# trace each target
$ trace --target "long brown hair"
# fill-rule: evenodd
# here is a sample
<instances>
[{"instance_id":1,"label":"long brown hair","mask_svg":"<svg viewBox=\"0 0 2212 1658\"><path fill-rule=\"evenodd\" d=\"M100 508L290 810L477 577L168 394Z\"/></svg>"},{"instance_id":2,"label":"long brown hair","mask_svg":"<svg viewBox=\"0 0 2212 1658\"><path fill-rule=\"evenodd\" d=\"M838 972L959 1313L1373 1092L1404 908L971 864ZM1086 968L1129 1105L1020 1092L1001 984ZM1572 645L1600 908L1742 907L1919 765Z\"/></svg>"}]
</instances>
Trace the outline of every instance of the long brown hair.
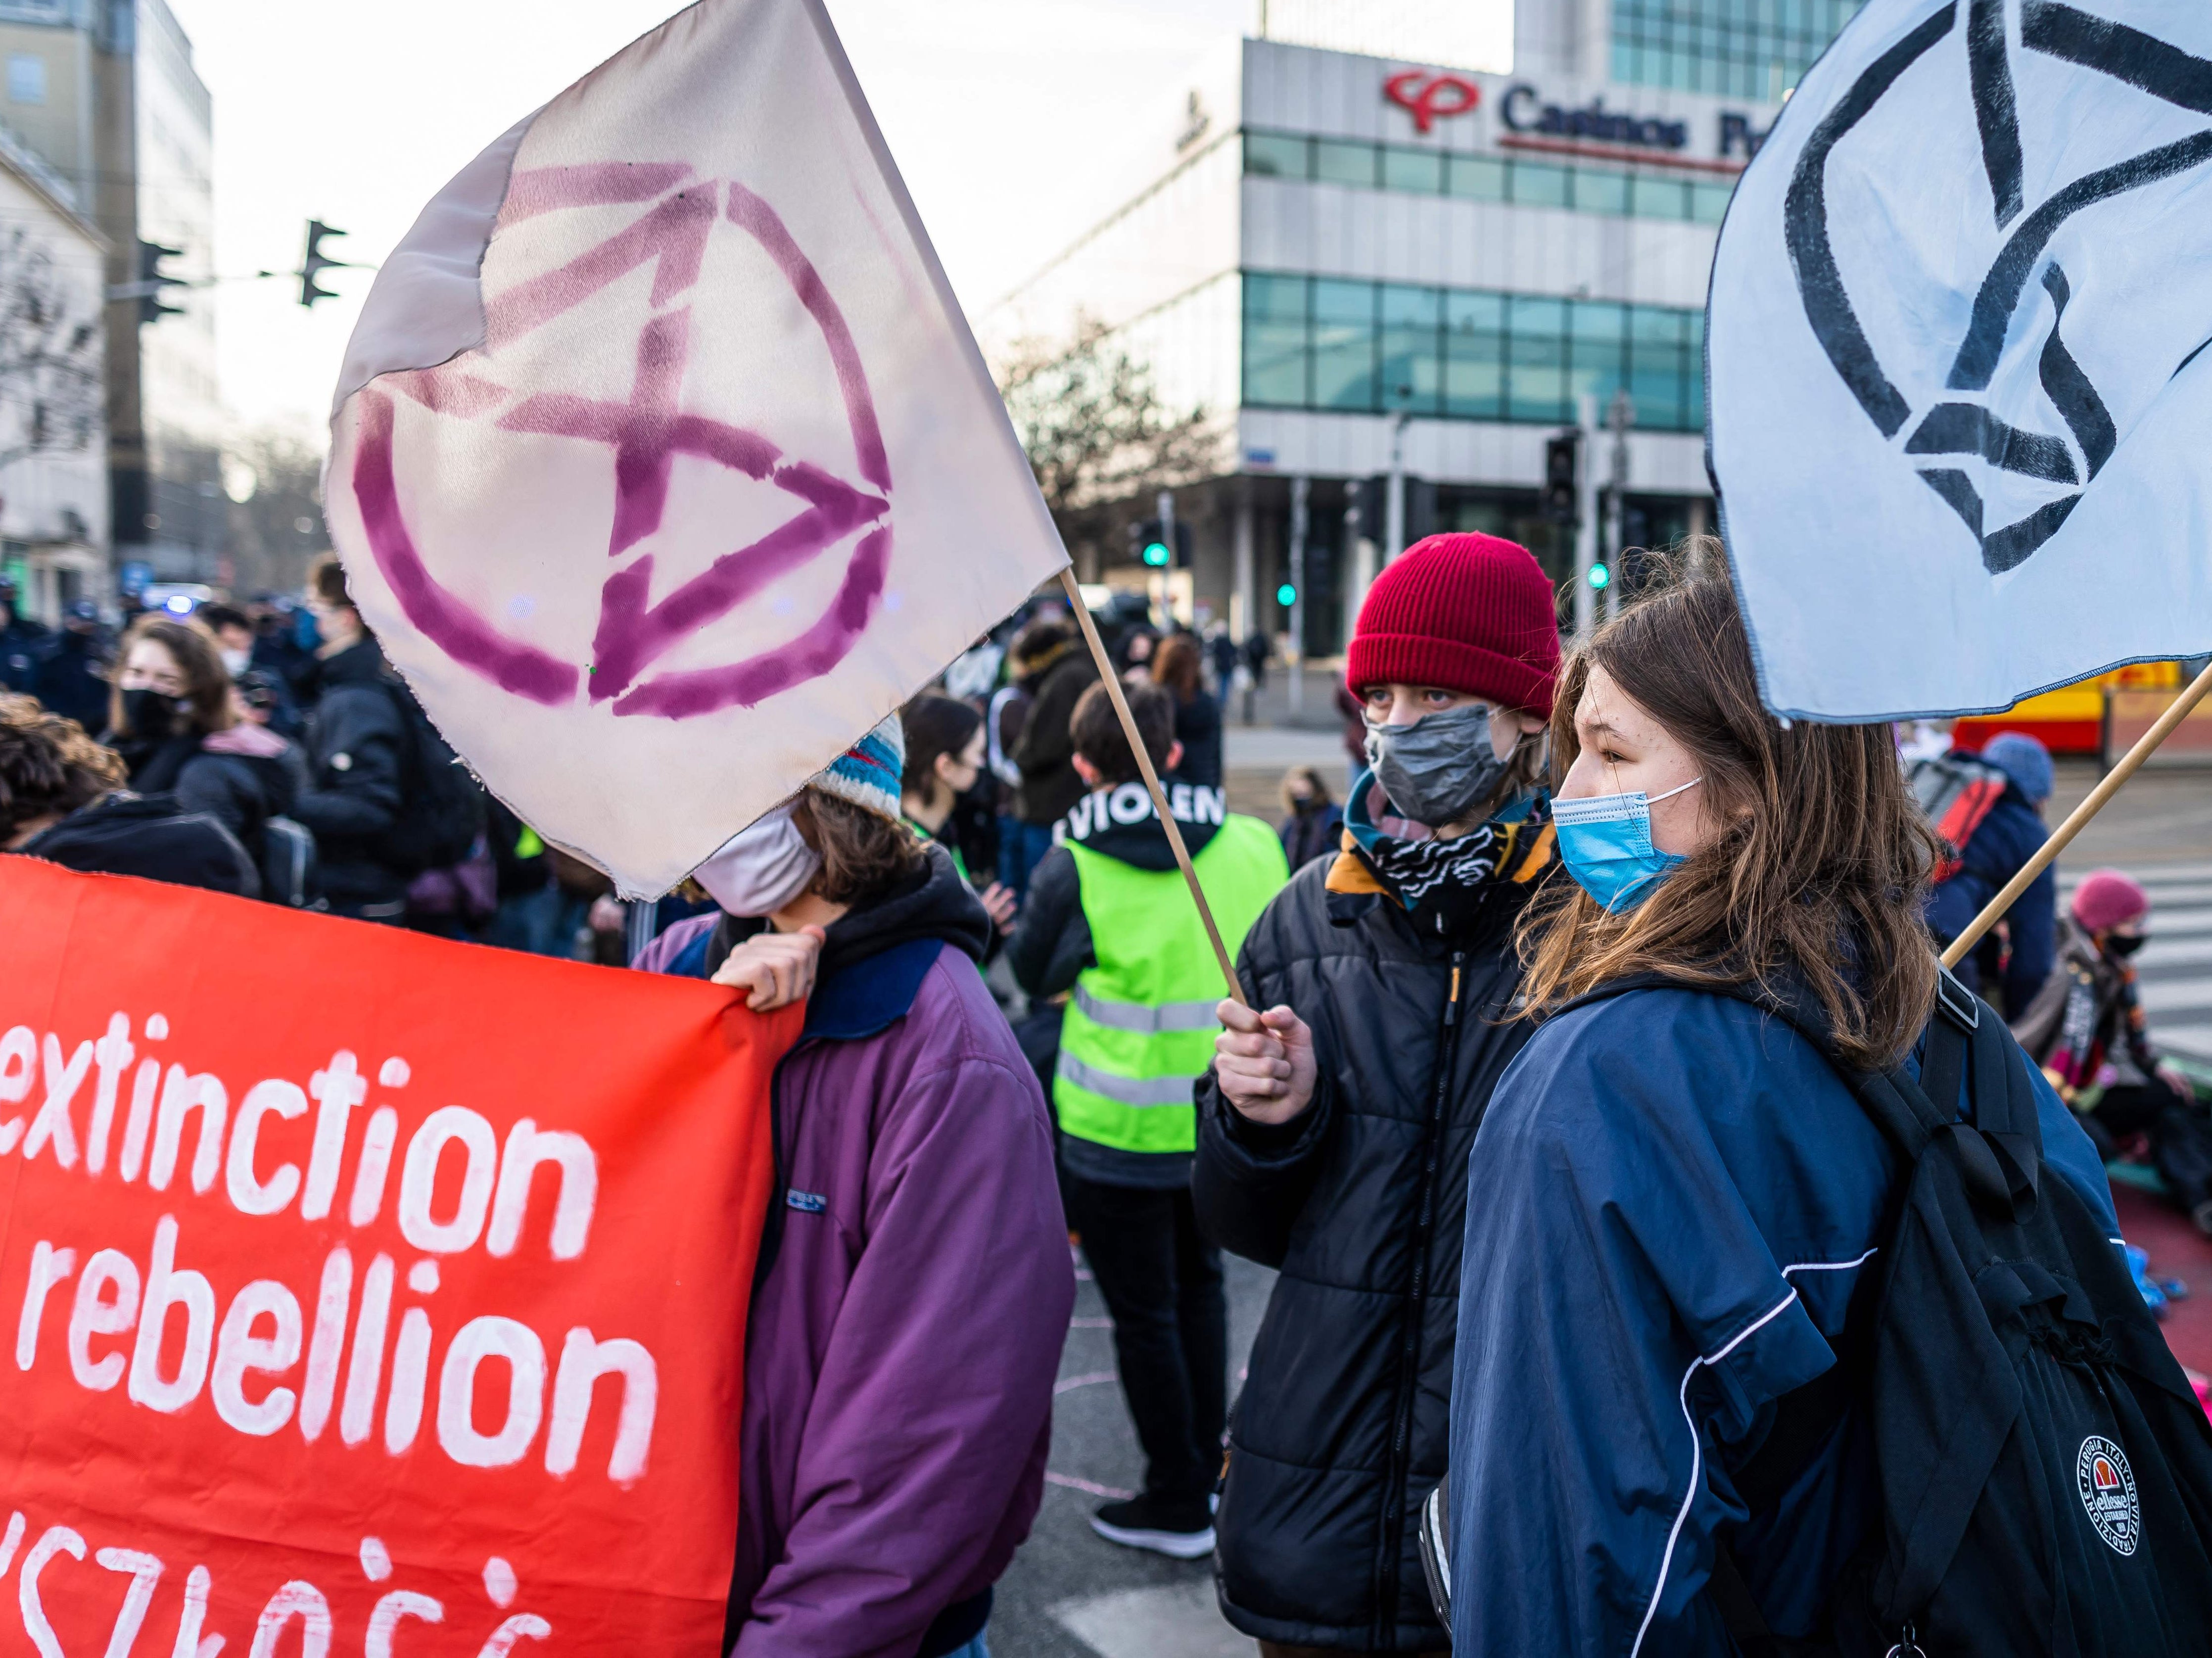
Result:
<instances>
[{"instance_id":1,"label":"long brown hair","mask_svg":"<svg viewBox=\"0 0 2212 1658\"><path fill-rule=\"evenodd\" d=\"M861 908L888 896L914 875L927 856L922 843L911 829L825 791L808 786L801 791L792 808L792 823L806 843L822 859L822 867L808 890L830 902Z\"/></svg>"},{"instance_id":2,"label":"long brown hair","mask_svg":"<svg viewBox=\"0 0 2212 1658\"><path fill-rule=\"evenodd\" d=\"M129 725L119 677L132 647L138 641L149 639L161 645L173 658L185 681L185 719L193 731L204 735L228 729L239 720L231 703L231 682L212 635L197 623L179 621L155 613L141 616L126 631L117 656L117 683L111 688L109 720L112 730L119 736L137 736Z\"/></svg>"},{"instance_id":3,"label":"long brown hair","mask_svg":"<svg viewBox=\"0 0 2212 1658\"><path fill-rule=\"evenodd\" d=\"M1843 1061L1869 1070L1894 1064L1913 1044L1933 1003L1937 965L1921 917L1936 846L1904 781L1889 726L1781 723L1761 705L1751 651L1718 542L1700 537L1658 564L1656 586L1571 656L1562 674L1552 726L1553 777L1562 778L1579 751L1572 717L1594 665L1686 747L1699 764L1706 811L1725 826L1716 840L1671 874L1640 907L1610 915L1577 886L1559 879L1522 920L1518 943L1528 967L1524 989L1534 1015L1622 976L1654 970L1689 983L1777 985L1794 975L1820 999Z\"/></svg>"},{"instance_id":4,"label":"long brown hair","mask_svg":"<svg viewBox=\"0 0 2212 1658\"><path fill-rule=\"evenodd\" d=\"M1201 657L1198 644L1191 635L1178 632L1162 642L1151 665L1153 683L1169 690L1178 703L1189 703L1199 693L1201 683Z\"/></svg>"}]
</instances>

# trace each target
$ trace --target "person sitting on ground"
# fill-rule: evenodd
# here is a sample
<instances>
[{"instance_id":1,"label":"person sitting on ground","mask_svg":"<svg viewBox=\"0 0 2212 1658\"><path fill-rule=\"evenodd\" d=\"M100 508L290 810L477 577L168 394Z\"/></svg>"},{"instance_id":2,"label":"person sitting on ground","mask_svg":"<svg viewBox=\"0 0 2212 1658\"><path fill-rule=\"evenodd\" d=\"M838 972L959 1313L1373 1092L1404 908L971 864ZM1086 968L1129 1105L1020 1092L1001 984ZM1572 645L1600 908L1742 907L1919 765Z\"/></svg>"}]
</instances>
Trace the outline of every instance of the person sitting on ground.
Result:
<instances>
[{"instance_id":1,"label":"person sitting on ground","mask_svg":"<svg viewBox=\"0 0 2212 1658\"><path fill-rule=\"evenodd\" d=\"M1300 765L1287 771L1281 784L1281 798L1286 814L1277 828L1291 870L1295 871L1321 857L1334 857L1340 849L1343 815L1316 768Z\"/></svg>"},{"instance_id":2,"label":"person sitting on ground","mask_svg":"<svg viewBox=\"0 0 2212 1658\"><path fill-rule=\"evenodd\" d=\"M1161 642L1151 671L1153 683L1171 694L1175 703L1175 736L1183 755L1175 771L1178 780L1204 787L1218 787L1223 784L1224 743L1220 704L1202 684L1203 656L1195 635L1182 630Z\"/></svg>"},{"instance_id":3,"label":"person sitting on ground","mask_svg":"<svg viewBox=\"0 0 2212 1658\"><path fill-rule=\"evenodd\" d=\"M1425 537L1387 567L1368 590L1347 653L1346 678L1363 704L1369 765L1350 797L1345 851L1301 869L1248 935L1237 969L1250 1008L1224 1001L1213 1078L1200 1085L1194 1200L1201 1229L1230 1251L1279 1269L1237 1409L1218 1519L1218 1587L1225 1617L1271 1655L1330 1650L1443 1652L1451 1643L1428 1603L1413 1517L1443 1473L1468 1156L1499 1074L1528 1034L1512 1017L1522 972L1512 927L1538 884L1554 866L1553 836L1538 784L1559 648L1553 586L1527 549L1484 534Z\"/></svg>"},{"instance_id":4,"label":"person sitting on ground","mask_svg":"<svg viewBox=\"0 0 2212 1658\"><path fill-rule=\"evenodd\" d=\"M2002 774L2006 786L1955 852L1956 867L1941 874L1929 896L1927 925L1941 944L1947 944L1964 932L1989 901L2027 865L2049 836L2042 812L2053 788L2054 771L2049 750L2031 734L2006 732L1989 740L1978 758ZM2056 957L2057 871L2055 863L2045 867L2005 914L2001 938L1993 932L1954 971L1966 987L1987 996L2011 1017L2026 1009L2050 976ZM1975 759L1954 751L1946 760Z\"/></svg>"},{"instance_id":5,"label":"person sitting on ground","mask_svg":"<svg viewBox=\"0 0 2212 1658\"><path fill-rule=\"evenodd\" d=\"M927 692L909 701L900 714L905 748L901 805L908 823L921 839L944 846L963 878L975 884L962 852L945 833L961 796L974 788L981 776L987 738L983 714L969 702ZM990 881L977 890L981 902L1001 935L1012 931L1016 905L1012 893L998 881Z\"/></svg>"},{"instance_id":6,"label":"person sitting on ground","mask_svg":"<svg viewBox=\"0 0 2212 1658\"><path fill-rule=\"evenodd\" d=\"M0 695L0 851L37 856L81 872L129 875L254 898L262 893L258 873L245 849L216 818L205 813L183 811L172 796L144 798L130 792L123 759L93 741L76 721L52 714L26 695Z\"/></svg>"},{"instance_id":7,"label":"person sitting on ground","mask_svg":"<svg viewBox=\"0 0 2212 1658\"><path fill-rule=\"evenodd\" d=\"M2075 890L2058 939L2057 968L2038 997L2013 1022L2014 1035L2080 1120L2107 1163L2118 1158L2124 1141L2146 1133L2153 1161L2173 1199L2208 1236L2212 1236L2212 1126L2188 1075L2161 1059L2149 1035L2133 959L2146 940L2151 900L2142 885L2120 871L2099 869L2085 877Z\"/></svg>"},{"instance_id":8,"label":"person sitting on ground","mask_svg":"<svg viewBox=\"0 0 2212 1658\"><path fill-rule=\"evenodd\" d=\"M804 1001L806 1023L775 1075L778 1181L749 1317L741 1436L739 1521L726 1650L734 1658L860 1653L982 1658L992 1591L1038 1511L1049 1443L1052 1391L1075 1293L1065 1223L1054 1181L1050 1123L1035 1080L975 967L993 928L943 847L916 840L887 780L902 774L902 734L895 715L695 872L720 908L675 924L639 955L636 966L734 986L757 1011Z\"/></svg>"},{"instance_id":9,"label":"person sitting on ground","mask_svg":"<svg viewBox=\"0 0 2212 1658\"><path fill-rule=\"evenodd\" d=\"M1772 1497L1759 1497L1747 1469L1779 1423L1776 1400L1835 1369L1855 1291L1881 1266L1903 1159L1838 1071L1919 1070L1914 1048L1934 1011L1939 973L1921 918L1936 842L1905 786L1888 727L1778 720L1766 711L1720 544L1703 541L1599 632L1565 668L1552 732L1559 848L1572 884L1555 883L1524 929L1526 1044L1500 1079L1470 1160L1450 1420L1449 1550L1455 1651L1472 1655L1881 1651L1831 1629L1839 1585L1881 1503L1863 1406L1847 1403ZM2034 1087L2047 1183L2072 1186L2106 1238L2118 1231L2102 1168L2055 1095ZM1835 1062L1763 1005L1721 993L1734 987L1800 1009L1823 1025ZM1772 1632L1752 1647L1733 1635L1760 1619Z\"/></svg>"},{"instance_id":10,"label":"person sitting on ground","mask_svg":"<svg viewBox=\"0 0 2212 1658\"><path fill-rule=\"evenodd\" d=\"M1142 1491L1097 1509L1092 1527L1111 1541L1189 1559L1210 1552L1214 1541L1210 1505L1226 1414L1226 1318L1219 1251L1200 1235L1188 1187L1196 1126L1192 1083L1207 1069L1221 972L1105 684L1086 689L1073 712L1074 763L1091 791L1057 827L1055 846L1039 863L1008 955L1017 981L1035 1002L1066 995L1052 1080L1064 1199L1112 1321L1119 1376L1147 1463ZM1220 790L1174 781L1165 792L1226 948L1232 953L1288 877L1279 842L1261 820L1226 814ZM1128 705L1157 772L1170 773L1180 757L1172 696L1158 684L1129 686Z\"/></svg>"},{"instance_id":11,"label":"person sitting on ground","mask_svg":"<svg viewBox=\"0 0 2212 1658\"><path fill-rule=\"evenodd\" d=\"M101 740L125 760L131 788L140 795L173 793L183 811L207 813L222 824L260 865L268 820L289 813L306 783L305 763L295 746L255 720L240 717L240 703L211 636L200 625L149 611L133 623L125 636L110 701L109 729Z\"/></svg>"},{"instance_id":12,"label":"person sitting on ground","mask_svg":"<svg viewBox=\"0 0 2212 1658\"><path fill-rule=\"evenodd\" d=\"M327 556L312 569L306 599L322 638L313 681L318 695L308 722L306 757L310 782L295 802L291 814L314 833L319 845L323 889L333 914L396 923L404 920L410 874L394 863L390 843L403 810L408 732L394 691L398 689L377 644L353 604L341 566Z\"/></svg>"}]
</instances>

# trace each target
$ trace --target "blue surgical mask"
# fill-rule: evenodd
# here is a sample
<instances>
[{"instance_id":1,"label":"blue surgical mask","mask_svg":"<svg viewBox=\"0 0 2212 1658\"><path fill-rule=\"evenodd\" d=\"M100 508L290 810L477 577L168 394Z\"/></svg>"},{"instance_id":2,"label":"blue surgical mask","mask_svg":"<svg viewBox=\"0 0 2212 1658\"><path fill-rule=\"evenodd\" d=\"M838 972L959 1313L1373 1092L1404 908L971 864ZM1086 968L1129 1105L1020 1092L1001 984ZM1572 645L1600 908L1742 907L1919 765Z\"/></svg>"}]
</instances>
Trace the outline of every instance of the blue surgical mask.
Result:
<instances>
[{"instance_id":1,"label":"blue surgical mask","mask_svg":"<svg viewBox=\"0 0 2212 1658\"><path fill-rule=\"evenodd\" d=\"M1683 856L1655 851L1651 838L1650 809L1656 799L1638 792L1553 800L1552 811L1561 856L1571 878L1610 914L1636 907L1667 873L1686 860ZM1665 801L1703 780L1699 776L1656 798Z\"/></svg>"}]
</instances>

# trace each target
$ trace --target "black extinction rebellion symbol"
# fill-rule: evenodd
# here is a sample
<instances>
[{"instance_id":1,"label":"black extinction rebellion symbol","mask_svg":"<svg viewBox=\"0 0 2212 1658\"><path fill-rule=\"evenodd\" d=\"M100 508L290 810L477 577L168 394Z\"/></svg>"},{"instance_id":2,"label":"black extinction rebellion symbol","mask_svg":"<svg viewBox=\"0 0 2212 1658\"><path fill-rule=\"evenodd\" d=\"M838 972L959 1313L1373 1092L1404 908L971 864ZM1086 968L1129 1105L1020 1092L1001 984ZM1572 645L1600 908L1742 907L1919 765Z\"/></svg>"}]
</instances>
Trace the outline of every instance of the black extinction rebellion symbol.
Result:
<instances>
[{"instance_id":1,"label":"black extinction rebellion symbol","mask_svg":"<svg viewBox=\"0 0 2212 1658\"><path fill-rule=\"evenodd\" d=\"M1986 526L1984 498L1968 473L1955 465L1918 465L1918 474L1972 531L1992 574L2016 568L2060 529L2118 446L2118 431L2106 402L2059 332L2072 292L2063 270L2045 254L2057 228L2086 208L2194 169L2212 160L2212 129L2155 147L2074 179L2032 207L2024 199L2022 147L2007 33L2006 0L1948 0L1870 64L1821 119L1798 160L1785 201L1784 236L1805 313L1815 336L1842 380L1886 439L1911 426L1903 446L1908 457L1972 458L2048 489L2049 498L2012 523ZM1956 27L1964 12L1969 88L2001 245L1980 283L1946 382L1946 395L1917 412L1884 368L1856 313L1829 240L1826 163L1835 147L1877 107L1905 71ZM2055 0L2026 0L2020 9L2021 48L2100 73L2183 109L2212 115L2212 64L2154 37ZM2073 439L2022 428L1984 404L2010 324L2033 282L2051 295L2055 312L2036 363L2041 390ZM2200 343L2178 362L2176 375L2205 349Z\"/></svg>"}]
</instances>

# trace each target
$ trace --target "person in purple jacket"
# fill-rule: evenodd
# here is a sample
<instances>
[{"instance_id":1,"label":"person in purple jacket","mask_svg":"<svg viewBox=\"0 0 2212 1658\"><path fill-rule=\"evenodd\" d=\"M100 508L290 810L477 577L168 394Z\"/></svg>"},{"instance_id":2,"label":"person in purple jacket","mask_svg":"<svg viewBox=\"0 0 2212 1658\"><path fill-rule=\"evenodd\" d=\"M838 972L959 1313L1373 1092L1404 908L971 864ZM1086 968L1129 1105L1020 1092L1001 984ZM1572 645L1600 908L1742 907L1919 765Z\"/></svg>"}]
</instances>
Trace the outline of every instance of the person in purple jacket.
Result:
<instances>
[{"instance_id":1,"label":"person in purple jacket","mask_svg":"<svg viewBox=\"0 0 2212 1658\"><path fill-rule=\"evenodd\" d=\"M983 1658L993 1587L1029 1530L1041 1499L1057 1363L1073 1301L1073 1270L1054 1172L1052 1127L1036 1081L976 969L993 929L942 847L926 846L899 821L903 741L896 715L696 872L720 911L678 923L640 955L636 966L740 987L757 1011L805 1001L804 1031L773 1079L777 1175L749 1318L741 1447L739 1528L726 1645L734 1658Z\"/></svg>"}]
</instances>

